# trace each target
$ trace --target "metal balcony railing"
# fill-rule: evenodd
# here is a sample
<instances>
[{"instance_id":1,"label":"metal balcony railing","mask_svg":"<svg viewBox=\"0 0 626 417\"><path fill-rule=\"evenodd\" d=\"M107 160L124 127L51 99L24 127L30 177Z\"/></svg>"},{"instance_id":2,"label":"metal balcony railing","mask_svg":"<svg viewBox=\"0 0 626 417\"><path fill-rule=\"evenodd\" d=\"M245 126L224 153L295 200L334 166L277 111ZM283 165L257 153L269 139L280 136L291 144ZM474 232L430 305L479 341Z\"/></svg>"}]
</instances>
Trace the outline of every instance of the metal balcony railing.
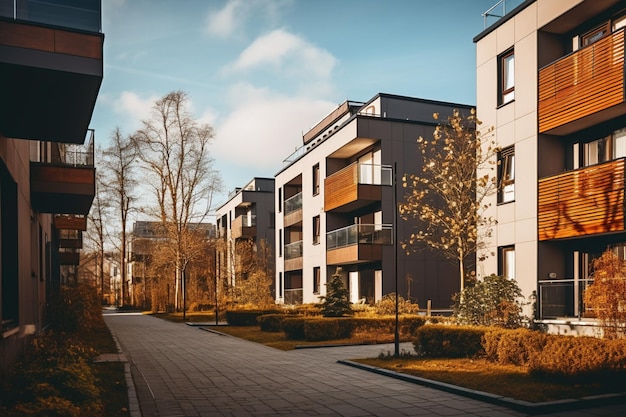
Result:
<instances>
[{"instance_id":1,"label":"metal balcony railing","mask_svg":"<svg viewBox=\"0 0 626 417\"><path fill-rule=\"evenodd\" d=\"M355 224L339 229L327 233L326 238L327 250L358 244L370 244L389 245L393 243L393 229L392 225L376 224Z\"/></svg>"},{"instance_id":2,"label":"metal balcony railing","mask_svg":"<svg viewBox=\"0 0 626 417\"><path fill-rule=\"evenodd\" d=\"M38 23L66 28L76 29L93 32L101 32L101 0L94 0L76 2L72 5L68 4L62 4L58 1L34 0L0 0L0 16L16 20Z\"/></svg>"},{"instance_id":3,"label":"metal balcony railing","mask_svg":"<svg viewBox=\"0 0 626 417\"><path fill-rule=\"evenodd\" d=\"M584 292L587 287L593 283L593 279L564 279L562 280L542 280L538 281L539 289L539 308L540 318L581 317L586 311L583 299Z\"/></svg>"},{"instance_id":4,"label":"metal balcony railing","mask_svg":"<svg viewBox=\"0 0 626 417\"><path fill-rule=\"evenodd\" d=\"M84 144L59 144L60 159L59 163L65 165L89 167L94 167L94 129L88 129L85 142Z\"/></svg>"}]
</instances>

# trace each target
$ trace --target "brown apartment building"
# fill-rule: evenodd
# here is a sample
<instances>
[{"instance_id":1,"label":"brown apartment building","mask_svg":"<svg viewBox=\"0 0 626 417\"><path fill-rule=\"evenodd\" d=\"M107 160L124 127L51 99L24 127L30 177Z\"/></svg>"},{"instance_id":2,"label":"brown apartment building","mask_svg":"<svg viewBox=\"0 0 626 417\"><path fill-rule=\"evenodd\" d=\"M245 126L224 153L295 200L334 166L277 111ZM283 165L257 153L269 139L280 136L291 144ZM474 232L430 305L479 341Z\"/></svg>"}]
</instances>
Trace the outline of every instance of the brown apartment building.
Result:
<instances>
[{"instance_id":1,"label":"brown apartment building","mask_svg":"<svg viewBox=\"0 0 626 417\"><path fill-rule=\"evenodd\" d=\"M617 0L526 0L476 36L477 94L478 115L485 127L494 127L497 141L502 148L499 157L501 191L492 199L492 214L499 220L489 247L496 255L480 263L477 270L484 274L497 273L516 278L526 296L537 295L536 315L550 326L573 322L581 333L594 324L585 319L587 309L583 301L584 290L591 284L592 260L608 248L626 260L626 230L624 206L626 141L626 118L624 50L626 18L626 2Z\"/></svg>"},{"instance_id":2,"label":"brown apartment building","mask_svg":"<svg viewBox=\"0 0 626 417\"><path fill-rule=\"evenodd\" d=\"M80 8L67 6L67 1L0 0L0 296L0 317L2 326L0 336L0 368L8 367L32 337L44 327L44 312L48 294L76 273L86 220L95 192L95 171L93 163L93 132L88 128L103 75L103 35L101 31L101 0L83 0Z\"/></svg>"}]
</instances>

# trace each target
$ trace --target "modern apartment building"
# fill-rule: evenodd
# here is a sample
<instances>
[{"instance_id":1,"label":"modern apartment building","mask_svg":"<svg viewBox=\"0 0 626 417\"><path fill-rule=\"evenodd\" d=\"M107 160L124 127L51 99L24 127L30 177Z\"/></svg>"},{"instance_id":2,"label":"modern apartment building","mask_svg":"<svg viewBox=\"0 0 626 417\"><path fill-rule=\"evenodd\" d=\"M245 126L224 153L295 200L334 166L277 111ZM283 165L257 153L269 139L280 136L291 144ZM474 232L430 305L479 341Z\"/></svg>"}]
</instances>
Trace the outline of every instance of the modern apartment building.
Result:
<instances>
[{"instance_id":1,"label":"modern apartment building","mask_svg":"<svg viewBox=\"0 0 626 417\"><path fill-rule=\"evenodd\" d=\"M397 203L403 199L404 190L399 179L404 174L421 173L421 165L416 141L418 137L431 138L436 124L432 113L439 113L443 119L456 109L469 114L470 106L385 94L378 94L367 102L345 101L303 136L303 146L284 161L284 167L276 175L276 302L285 304L316 303L326 292L325 284L339 267L352 302L374 303L387 294L396 292L396 281L399 295L417 301L424 309L430 299L433 308L450 309L452 295L459 290L458 274L455 265L427 251L408 254L395 243L407 241L411 231L411 223L396 219Z\"/></svg>"},{"instance_id":2,"label":"modern apartment building","mask_svg":"<svg viewBox=\"0 0 626 417\"><path fill-rule=\"evenodd\" d=\"M626 2L615 0L527 0L475 37L476 49L478 116L486 127L494 126L496 139L500 148L498 172L501 189L492 201L492 213L498 221L489 249L496 255L479 264L478 271L484 274L497 273L516 278L526 296L537 293L537 316L543 319L585 316L583 293L589 284L592 260L610 247L623 258L626 252L626 232L624 220L624 187L626 147L626 108L624 84L624 27L626 23Z\"/></svg>"},{"instance_id":3,"label":"modern apartment building","mask_svg":"<svg viewBox=\"0 0 626 417\"><path fill-rule=\"evenodd\" d=\"M275 182L273 178L254 177L245 187L237 188L229 194L227 201L216 210L216 222L218 236L221 242L217 247L216 272L220 281L229 287L233 287L239 279L244 278L245 268L241 263L245 248L241 247L241 242L248 242L252 244L256 255L265 257L264 261L273 274L275 254L275 215L274 196ZM264 254L258 251L264 249ZM265 242L261 248L261 241Z\"/></svg>"},{"instance_id":4,"label":"modern apartment building","mask_svg":"<svg viewBox=\"0 0 626 417\"><path fill-rule=\"evenodd\" d=\"M48 294L57 288L63 279L75 278L86 220L95 192L95 170L93 164L93 132L88 128L103 75L103 35L100 28L101 10L100 0L86 0L78 7L69 7L65 1L0 0L0 172L0 303L1 307L0 368L9 367L34 335L44 327L44 312Z\"/></svg>"}]
</instances>

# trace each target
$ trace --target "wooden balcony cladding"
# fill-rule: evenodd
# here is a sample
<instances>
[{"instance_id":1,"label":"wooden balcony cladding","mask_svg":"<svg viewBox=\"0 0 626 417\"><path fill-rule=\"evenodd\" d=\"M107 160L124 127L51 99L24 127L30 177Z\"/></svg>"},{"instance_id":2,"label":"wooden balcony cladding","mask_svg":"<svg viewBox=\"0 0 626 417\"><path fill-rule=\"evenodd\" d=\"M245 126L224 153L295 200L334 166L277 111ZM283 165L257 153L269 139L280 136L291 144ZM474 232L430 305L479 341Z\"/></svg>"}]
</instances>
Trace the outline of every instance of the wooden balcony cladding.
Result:
<instances>
[{"instance_id":1,"label":"wooden balcony cladding","mask_svg":"<svg viewBox=\"0 0 626 417\"><path fill-rule=\"evenodd\" d=\"M565 134L570 133L570 129L562 128L567 124L610 108L624 102L624 30L620 30L543 68L539 72L539 133ZM588 126L582 124L574 129L579 130ZM612 113L610 117L617 116ZM621 111L626 114L626 109Z\"/></svg>"},{"instance_id":2,"label":"wooden balcony cladding","mask_svg":"<svg viewBox=\"0 0 626 417\"><path fill-rule=\"evenodd\" d=\"M364 206L373 201L379 201L382 197L381 186L370 184L359 184L359 163L354 163L324 179L324 210L329 211L337 209L344 209L348 211Z\"/></svg>"},{"instance_id":3,"label":"wooden balcony cladding","mask_svg":"<svg viewBox=\"0 0 626 417\"><path fill-rule=\"evenodd\" d=\"M65 166L31 162L31 198L33 207L38 211L46 213L88 215L95 193L95 171L94 167L72 166Z\"/></svg>"},{"instance_id":4,"label":"wooden balcony cladding","mask_svg":"<svg viewBox=\"0 0 626 417\"><path fill-rule=\"evenodd\" d=\"M71 265L78 266L80 262L80 253L78 252L59 252L59 264L62 265Z\"/></svg>"},{"instance_id":5,"label":"wooden balcony cladding","mask_svg":"<svg viewBox=\"0 0 626 417\"><path fill-rule=\"evenodd\" d=\"M356 244L354 245L346 246L330 250L327 251L326 259L327 265L333 265L352 264L366 262L377 261L382 260L382 245L360 244Z\"/></svg>"},{"instance_id":6,"label":"wooden balcony cladding","mask_svg":"<svg viewBox=\"0 0 626 417\"><path fill-rule=\"evenodd\" d=\"M82 249L83 245L82 231L76 230L63 230L59 232L59 247L61 248Z\"/></svg>"},{"instance_id":7,"label":"wooden balcony cladding","mask_svg":"<svg viewBox=\"0 0 626 417\"><path fill-rule=\"evenodd\" d=\"M289 259L285 259L284 264L284 270L287 271L302 270L303 266L303 257L297 257L295 258Z\"/></svg>"},{"instance_id":8,"label":"wooden balcony cladding","mask_svg":"<svg viewBox=\"0 0 626 417\"><path fill-rule=\"evenodd\" d=\"M74 230L87 231L87 216L63 215L54 215L54 227L58 230Z\"/></svg>"},{"instance_id":9,"label":"wooden balcony cladding","mask_svg":"<svg viewBox=\"0 0 626 417\"><path fill-rule=\"evenodd\" d=\"M587 167L555 176L539 180L539 189L538 232L540 241L576 237L620 231L624 231L624 159L619 159L604 164Z\"/></svg>"},{"instance_id":10,"label":"wooden balcony cladding","mask_svg":"<svg viewBox=\"0 0 626 417\"><path fill-rule=\"evenodd\" d=\"M77 56L102 60L103 56L103 35L98 33L83 33L22 23L12 22L0 21L0 45L3 45L36 50Z\"/></svg>"},{"instance_id":11,"label":"wooden balcony cladding","mask_svg":"<svg viewBox=\"0 0 626 417\"><path fill-rule=\"evenodd\" d=\"M303 213L301 208L293 211L284 215L284 227L288 227L302 222L303 218Z\"/></svg>"},{"instance_id":12,"label":"wooden balcony cladding","mask_svg":"<svg viewBox=\"0 0 626 417\"><path fill-rule=\"evenodd\" d=\"M256 226L249 226L248 223L247 217L241 216L237 216L233 221L231 225L231 234L234 239L241 238L252 237L256 236Z\"/></svg>"}]
</instances>

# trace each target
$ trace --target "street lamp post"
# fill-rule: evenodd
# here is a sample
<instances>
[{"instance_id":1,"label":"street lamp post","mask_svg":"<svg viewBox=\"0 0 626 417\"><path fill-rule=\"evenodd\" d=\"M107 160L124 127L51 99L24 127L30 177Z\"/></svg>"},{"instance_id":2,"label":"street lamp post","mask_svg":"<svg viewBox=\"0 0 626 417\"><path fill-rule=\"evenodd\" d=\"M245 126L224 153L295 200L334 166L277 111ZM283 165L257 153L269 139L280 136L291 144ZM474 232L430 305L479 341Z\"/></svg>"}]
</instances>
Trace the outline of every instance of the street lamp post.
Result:
<instances>
[{"instance_id":1,"label":"street lamp post","mask_svg":"<svg viewBox=\"0 0 626 417\"><path fill-rule=\"evenodd\" d=\"M397 163L394 161L393 172L393 180L392 184L394 211L393 221L394 225L393 229L394 237L394 261L395 283L395 321L394 344L394 353L397 358L400 354L399 347L399 311L398 278L398 241L397 237L398 233L398 211L397 192L396 188L397 184Z\"/></svg>"}]
</instances>

